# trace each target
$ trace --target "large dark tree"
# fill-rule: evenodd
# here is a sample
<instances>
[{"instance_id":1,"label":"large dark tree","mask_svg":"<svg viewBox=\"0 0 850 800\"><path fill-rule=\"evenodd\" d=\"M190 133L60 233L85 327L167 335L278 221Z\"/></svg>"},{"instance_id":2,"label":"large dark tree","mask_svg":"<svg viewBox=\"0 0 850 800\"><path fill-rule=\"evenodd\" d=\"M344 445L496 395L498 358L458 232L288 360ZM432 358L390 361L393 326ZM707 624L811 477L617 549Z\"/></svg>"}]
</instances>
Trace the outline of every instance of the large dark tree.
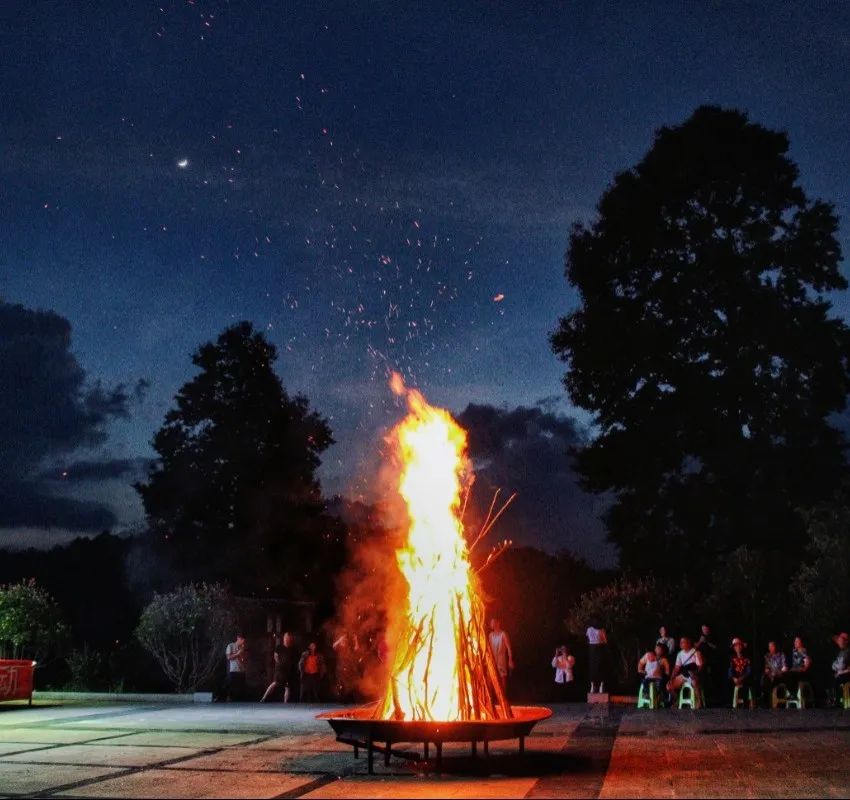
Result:
<instances>
[{"instance_id":1,"label":"large dark tree","mask_svg":"<svg viewBox=\"0 0 850 800\"><path fill-rule=\"evenodd\" d=\"M225 330L215 342L202 345L192 358L200 372L176 393L176 407L169 411L152 444L159 455L147 482L138 486L159 553L165 554L174 580L225 581L239 593L297 596L314 595L313 582L323 579L323 557L337 526L324 513L320 487L316 474L322 452L333 442L326 420L310 409L305 397L289 397L273 368L277 349L246 321Z\"/></svg>"},{"instance_id":2,"label":"large dark tree","mask_svg":"<svg viewBox=\"0 0 850 800\"><path fill-rule=\"evenodd\" d=\"M618 175L598 203L596 221L572 230L566 262L568 280L580 292L580 307L563 319L552 337L553 350L569 365L564 382L573 403L594 413L599 434L577 459L587 489L611 493L614 500L606 519L610 539L619 546L625 567L687 569L697 581L711 565L741 545L763 550L782 546L798 553L805 538L798 510L830 495L845 468L843 436L828 424L828 416L843 409L850 384L848 327L831 315L826 293L848 286L838 270L841 258L834 207L804 194L786 135L754 124L742 112L702 106L681 126L660 129L648 154L633 168Z\"/></svg>"}]
</instances>

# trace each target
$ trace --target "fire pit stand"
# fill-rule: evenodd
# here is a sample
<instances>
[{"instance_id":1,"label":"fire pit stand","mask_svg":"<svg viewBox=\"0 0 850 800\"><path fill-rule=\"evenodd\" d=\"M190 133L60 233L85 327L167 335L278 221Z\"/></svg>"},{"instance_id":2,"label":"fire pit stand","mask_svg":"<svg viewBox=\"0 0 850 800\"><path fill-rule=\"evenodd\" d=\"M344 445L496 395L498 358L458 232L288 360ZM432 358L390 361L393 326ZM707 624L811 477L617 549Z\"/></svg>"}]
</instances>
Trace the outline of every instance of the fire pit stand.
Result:
<instances>
[{"instance_id":1,"label":"fire pit stand","mask_svg":"<svg viewBox=\"0 0 850 800\"><path fill-rule=\"evenodd\" d=\"M361 748L366 750L369 775L374 773L374 752L382 753L387 767L392 755L417 761L429 761L429 745L433 743L436 751L436 768L438 772L442 770L442 749L444 743L470 742L472 758L477 757L478 743L482 744L485 758L489 755L489 742L518 739L520 756L525 753L525 738L536 723L551 716L551 709L535 706L512 706L513 717L509 719L446 722L404 721L373 718L374 704L347 711L335 711L318 715L317 719L327 720L336 734L337 741L352 746L357 759ZM394 746L403 743L422 743L424 756L401 750L393 750Z\"/></svg>"}]
</instances>

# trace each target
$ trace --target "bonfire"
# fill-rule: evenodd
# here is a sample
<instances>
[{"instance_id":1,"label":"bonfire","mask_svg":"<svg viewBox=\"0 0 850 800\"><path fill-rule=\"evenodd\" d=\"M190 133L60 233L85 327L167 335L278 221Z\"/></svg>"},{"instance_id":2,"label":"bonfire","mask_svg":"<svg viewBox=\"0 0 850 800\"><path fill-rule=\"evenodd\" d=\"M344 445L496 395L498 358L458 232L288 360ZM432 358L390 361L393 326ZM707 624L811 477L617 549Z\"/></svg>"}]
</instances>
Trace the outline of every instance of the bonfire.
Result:
<instances>
[{"instance_id":1,"label":"bonfire","mask_svg":"<svg viewBox=\"0 0 850 800\"><path fill-rule=\"evenodd\" d=\"M419 391L406 388L399 374L392 375L391 388L406 399L409 413L391 432L389 439L399 466L397 490L404 502L407 516L405 544L396 553L398 566L406 582L407 597L394 628L398 633L388 685L374 712L377 719L436 721L499 720L514 716L502 687L488 640L478 574L510 544L506 541L493 548L478 571L473 568L469 553L482 541L513 498L496 511L497 493L484 523L470 538L463 523L473 475L467 452L467 435L447 411L430 405Z\"/></svg>"}]
</instances>

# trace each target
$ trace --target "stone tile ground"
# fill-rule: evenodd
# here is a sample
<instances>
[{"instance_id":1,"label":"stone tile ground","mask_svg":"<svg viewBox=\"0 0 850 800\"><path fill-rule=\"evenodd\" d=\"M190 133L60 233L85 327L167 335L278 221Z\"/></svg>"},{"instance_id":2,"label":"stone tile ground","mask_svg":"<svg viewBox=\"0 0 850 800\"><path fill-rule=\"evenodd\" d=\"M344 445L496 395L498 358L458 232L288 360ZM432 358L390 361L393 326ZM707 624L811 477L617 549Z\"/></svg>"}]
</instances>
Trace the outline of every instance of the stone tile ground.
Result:
<instances>
[{"instance_id":1,"label":"stone tile ground","mask_svg":"<svg viewBox=\"0 0 850 800\"><path fill-rule=\"evenodd\" d=\"M209 705L116 704L0 706L0 797L252 798L515 797L850 797L850 712L818 710L794 711L640 711L616 707L558 706L552 718L539 725L527 742L526 759L517 758L515 742L492 747L490 760L470 760L467 747L446 745L444 774L435 775L424 766L395 756L386 768L381 757L375 760L376 775L367 776L365 759L354 760L351 748L336 742L327 724L313 718L323 707L241 704Z\"/></svg>"}]
</instances>

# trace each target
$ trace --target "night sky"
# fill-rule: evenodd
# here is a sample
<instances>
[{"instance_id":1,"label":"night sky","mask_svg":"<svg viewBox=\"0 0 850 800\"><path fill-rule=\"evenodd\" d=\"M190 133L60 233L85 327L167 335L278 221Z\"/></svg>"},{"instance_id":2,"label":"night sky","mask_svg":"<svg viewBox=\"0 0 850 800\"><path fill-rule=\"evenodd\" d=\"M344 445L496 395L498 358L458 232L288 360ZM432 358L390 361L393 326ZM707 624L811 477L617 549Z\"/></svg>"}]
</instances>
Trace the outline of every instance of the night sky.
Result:
<instances>
[{"instance_id":1,"label":"night sky","mask_svg":"<svg viewBox=\"0 0 850 800\"><path fill-rule=\"evenodd\" d=\"M89 380L128 386L128 417L106 421L107 438L45 464L45 481L67 462L113 466L57 490L112 508L118 529L138 523L141 508L130 485L132 465L153 455L148 443L179 387L191 375L190 352L233 322L249 318L280 348L279 374L290 392L303 392L329 420L338 443L326 455L321 475L326 491L358 496L367 490L380 432L400 414L386 387L387 369L398 368L433 401L460 413L471 403L544 416L543 439L569 415L585 426L589 419L569 406L560 381L564 368L549 351L547 335L576 301L562 274L569 225L592 216L594 203L614 175L644 155L658 126L679 123L703 102L743 108L756 122L788 130L807 193L834 201L844 220L850 210L850 3L459 3L115 0L87 4L29 1L0 6L0 143L0 293L6 302L57 312L72 326L72 349ZM538 545L570 547L598 564L610 559L597 526L584 520L573 532L542 534ZM18 522L0 530L0 545L45 545L81 531ZM149 384L137 397L131 392L141 378ZM599 504L585 497L584 518Z\"/></svg>"}]
</instances>

